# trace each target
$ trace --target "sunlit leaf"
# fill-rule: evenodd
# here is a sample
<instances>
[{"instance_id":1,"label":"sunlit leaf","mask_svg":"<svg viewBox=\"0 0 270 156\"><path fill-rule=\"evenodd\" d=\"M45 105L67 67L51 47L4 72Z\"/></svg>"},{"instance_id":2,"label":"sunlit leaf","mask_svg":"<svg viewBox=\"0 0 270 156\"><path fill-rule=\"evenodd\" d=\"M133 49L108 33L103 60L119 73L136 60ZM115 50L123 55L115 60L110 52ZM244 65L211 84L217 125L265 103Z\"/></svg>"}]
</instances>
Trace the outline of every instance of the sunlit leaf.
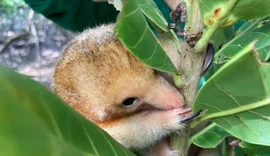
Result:
<instances>
[{"instance_id":1,"label":"sunlit leaf","mask_svg":"<svg viewBox=\"0 0 270 156\"><path fill-rule=\"evenodd\" d=\"M259 62L256 54L252 49L254 46L254 42L238 53L217 71L206 83L199 92L194 105L194 111L198 110L202 108L207 109L206 115L202 118L211 120L224 129L232 135L240 139L250 143L264 145L270 145L270 102L270 65Z\"/></svg>"},{"instance_id":2,"label":"sunlit leaf","mask_svg":"<svg viewBox=\"0 0 270 156\"><path fill-rule=\"evenodd\" d=\"M0 120L0 156L48 156L52 155L75 156L122 156L133 155L117 142L111 138L108 134L95 125L90 122L66 104L59 98L37 82L34 81L25 76L18 74L6 67L0 66Z\"/></svg>"}]
</instances>

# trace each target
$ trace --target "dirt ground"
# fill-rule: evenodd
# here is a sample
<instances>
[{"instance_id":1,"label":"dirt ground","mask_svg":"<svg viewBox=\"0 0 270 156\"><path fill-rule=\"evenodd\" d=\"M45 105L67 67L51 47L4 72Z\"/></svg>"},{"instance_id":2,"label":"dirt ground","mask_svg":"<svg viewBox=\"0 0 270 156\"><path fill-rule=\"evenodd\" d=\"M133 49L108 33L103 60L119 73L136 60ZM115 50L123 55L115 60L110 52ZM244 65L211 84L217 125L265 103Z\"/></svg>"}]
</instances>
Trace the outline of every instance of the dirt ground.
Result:
<instances>
[{"instance_id":1,"label":"dirt ground","mask_svg":"<svg viewBox=\"0 0 270 156\"><path fill-rule=\"evenodd\" d=\"M0 8L0 63L10 67L14 69L23 74L27 75L43 84L48 87L50 86L52 75L56 61L57 61L61 53L63 47L72 39L75 34L62 29L56 25L39 14L35 14L30 8L26 7L22 7L12 12L7 12Z\"/></svg>"}]
</instances>

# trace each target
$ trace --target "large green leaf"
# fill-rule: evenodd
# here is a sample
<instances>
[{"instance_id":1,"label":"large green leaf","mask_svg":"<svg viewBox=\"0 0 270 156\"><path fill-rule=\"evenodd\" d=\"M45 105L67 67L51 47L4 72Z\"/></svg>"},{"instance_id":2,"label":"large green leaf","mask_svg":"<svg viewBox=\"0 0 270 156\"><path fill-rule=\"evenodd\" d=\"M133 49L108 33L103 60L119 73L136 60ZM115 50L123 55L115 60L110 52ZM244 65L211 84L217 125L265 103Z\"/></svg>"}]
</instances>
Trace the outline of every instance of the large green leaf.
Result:
<instances>
[{"instance_id":1,"label":"large green leaf","mask_svg":"<svg viewBox=\"0 0 270 156\"><path fill-rule=\"evenodd\" d=\"M255 0L257 1L251 0L235 0L236 2L231 11L229 11L229 15L227 17L228 21L225 21L224 25L228 24L232 24L240 20L252 19L266 16L270 15L270 0ZM226 10L228 5L232 0L201 0L199 1L200 5L200 9L205 20L205 24L208 25L208 20L213 21L221 15Z\"/></svg>"},{"instance_id":2,"label":"large green leaf","mask_svg":"<svg viewBox=\"0 0 270 156\"><path fill-rule=\"evenodd\" d=\"M249 45L231 59L216 72L207 82L199 92L194 105L194 111L204 108L207 109L206 115L201 118L200 121L210 119L232 135L245 141L253 144L270 145L270 92L270 65L261 63L257 59L257 54L251 49L254 47L254 43Z\"/></svg>"},{"instance_id":3,"label":"large green leaf","mask_svg":"<svg viewBox=\"0 0 270 156\"><path fill-rule=\"evenodd\" d=\"M229 136L229 133L228 133L223 129L216 124L214 123L211 124L193 136L191 137L190 142L200 147L205 148L215 148L225 137Z\"/></svg>"},{"instance_id":4,"label":"large green leaf","mask_svg":"<svg viewBox=\"0 0 270 156\"><path fill-rule=\"evenodd\" d=\"M7 67L0 66L0 133L0 156L48 156L52 155L75 156L121 156L134 155L113 139L105 132L95 125L90 122L66 104L59 98L37 82L31 80L27 77L16 73Z\"/></svg>"},{"instance_id":5,"label":"large green leaf","mask_svg":"<svg viewBox=\"0 0 270 156\"><path fill-rule=\"evenodd\" d=\"M264 61L265 61L269 60L270 48L270 25L269 18L265 18L267 19L262 19L254 21L250 21L243 25L236 33L235 37L229 42L222 47L215 56L214 63L217 64L221 64L225 62L234 55L238 52L240 51L251 42L256 39L257 40L258 40L257 44L255 46L255 50L259 52L259 57Z\"/></svg>"},{"instance_id":6,"label":"large green leaf","mask_svg":"<svg viewBox=\"0 0 270 156\"><path fill-rule=\"evenodd\" d=\"M155 13L154 11L149 8L154 7L152 0L146 0L145 2L141 1L133 0L126 0L123 8L119 18L115 27L115 31L120 40L125 46L128 49L138 58L145 63L150 66L158 70L162 71L173 72L177 72L177 71L170 59L153 33L149 27L147 21L144 16L144 13L149 18L156 21L156 18L161 18L160 14ZM156 23L160 28L164 28L164 20L157 20L160 21Z\"/></svg>"}]
</instances>

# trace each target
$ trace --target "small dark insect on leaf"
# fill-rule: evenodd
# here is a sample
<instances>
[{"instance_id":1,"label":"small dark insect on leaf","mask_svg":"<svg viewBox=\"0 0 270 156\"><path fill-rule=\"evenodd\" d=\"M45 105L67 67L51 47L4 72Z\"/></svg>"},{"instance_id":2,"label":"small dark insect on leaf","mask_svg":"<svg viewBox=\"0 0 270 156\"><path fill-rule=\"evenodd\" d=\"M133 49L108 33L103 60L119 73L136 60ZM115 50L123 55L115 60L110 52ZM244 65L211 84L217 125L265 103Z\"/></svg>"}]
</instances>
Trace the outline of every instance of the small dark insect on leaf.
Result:
<instances>
[{"instance_id":1,"label":"small dark insect on leaf","mask_svg":"<svg viewBox=\"0 0 270 156\"><path fill-rule=\"evenodd\" d=\"M204 109L201 109L199 110L191 115L191 116L183 118L180 122L183 123L188 123L188 122L193 120L194 119L198 117L203 113L205 112Z\"/></svg>"},{"instance_id":2,"label":"small dark insect on leaf","mask_svg":"<svg viewBox=\"0 0 270 156\"><path fill-rule=\"evenodd\" d=\"M213 61L213 60L215 53L214 47L210 42L207 47L206 54L203 64L202 72L201 75L205 74L207 70L208 70L210 66Z\"/></svg>"}]
</instances>

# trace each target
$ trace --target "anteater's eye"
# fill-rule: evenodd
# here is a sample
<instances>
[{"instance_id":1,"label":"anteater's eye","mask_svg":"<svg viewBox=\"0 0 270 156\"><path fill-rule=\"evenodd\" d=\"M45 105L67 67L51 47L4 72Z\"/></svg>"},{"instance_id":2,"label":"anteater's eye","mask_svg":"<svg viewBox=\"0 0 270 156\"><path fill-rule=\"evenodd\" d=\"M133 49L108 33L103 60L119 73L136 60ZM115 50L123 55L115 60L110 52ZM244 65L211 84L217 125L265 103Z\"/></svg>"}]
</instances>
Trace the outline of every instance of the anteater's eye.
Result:
<instances>
[{"instance_id":1,"label":"anteater's eye","mask_svg":"<svg viewBox=\"0 0 270 156\"><path fill-rule=\"evenodd\" d=\"M128 106L135 104L138 98L136 97L130 97L126 99L122 102L123 105Z\"/></svg>"}]
</instances>

